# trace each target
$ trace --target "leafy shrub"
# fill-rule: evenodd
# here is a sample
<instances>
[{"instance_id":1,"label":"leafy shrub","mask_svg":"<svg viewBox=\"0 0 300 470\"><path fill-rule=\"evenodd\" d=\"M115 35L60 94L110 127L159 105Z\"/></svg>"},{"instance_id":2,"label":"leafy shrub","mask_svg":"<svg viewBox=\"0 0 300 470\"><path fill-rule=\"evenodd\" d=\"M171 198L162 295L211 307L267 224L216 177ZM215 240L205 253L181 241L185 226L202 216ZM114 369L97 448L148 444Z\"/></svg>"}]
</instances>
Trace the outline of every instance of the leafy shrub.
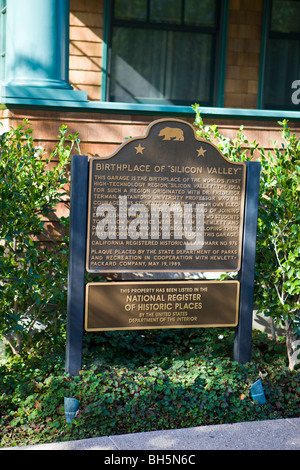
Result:
<instances>
[{"instance_id":1,"label":"leafy shrub","mask_svg":"<svg viewBox=\"0 0 300 470\"><path fill-rule=\"evenodd\" d=\"M236 137L232 141L218 132L217 125L205 126L201 117L199 105L193 105L196 113L195 124L198 135L214 142L226 157L235 161L251 160L255 154L257 159L261 162L261 168L256 256L255 302L260 312L272 317L278 325L285 327L286 335L287 352L291 370L300 360L296 358L300 352L300 216L300 139L290 132L287 121L279 122L283 144L279 146L277 141L273 143L273 151L266 154L265 149L256 142L249 143L241 125Z\"/></svg>"},{"instance_id":2,"label":"leafy shrub","mask_svg":"<svg viewBox=\"0 0 300 470\"><path fill-rule=\"evenodd\" d=\"M47 351L47 355L37 354L36 348L26 361L20 356L0 367L0 433L2 437L1 446L8 446L78 439L107 435L214 424L293 417L298 417L299 409L300 375L295 371L290 371L287 366L284 344L270 340L266 335L260 332L253 332L253 360L244 366L231 360L234 337L233 329L216 329L155 330L90 334L84 337L85 364L80 376L71 378L64 373L64 351L57 348ZM78 398L80 405L78 415L70 424L66 424L64 413L64 395ZM262 406L253 402L249 388L258 378L262 379L266 397L266 404Z\"/></svg>"},{"instance_id":3,"label":"leafy shrub","mask_svg":"<svg viewBox=\"0 0 300 470\"><path fill-rule=\"evenodd\" d=\"M281 147L274 141L274 150L266 155L264 149L260 146L260 155L262 166L258 226L257 249L257 280L256 295L261 309L266 314L274 318L276 322L286 327L287 349L290 367L294 368L297 362L297 345L300 345L299 337L300 333L300 141L296 136L291 134L287 121L282 121L280 133L284 141Z\"/></svg>"},{"instance_id":4,"label":"leafy shrub","mask_svg":"<svg viewBox=\"0 0 300 470\"><path fill-rule=\"evenodd\" d=\"M34 146L34 140L29 123L25 119L24 124L1 135L0 140L0 173L1 189L0 206L1 214L0 237L0 279L1 287L0 310L0 337L4 338L15 354L19 354L23 345L29 346L32 333L38 326L46 329L43 335L53 334L53 338L57 338L60 333L61 318L60 314L65 306L67 271L67 235L60 240L50 238L50 233L47 229L47 220L55 217L55 208L65 195L64 189L67 182L67 167L72 149L78 141L77 136L68 136L71 145L66 145L66 125L60 129L58 143L48 158L43 148ZM59 222L66 226L69 220L61 218Z\"/></svg>"},{"instance_id":5,"label":"leafy shrub","mask_svg":"<svg viewBox=\"0 0 300 470\"><path fill-rule=\"evenodd\" d=\"M84 335L84 367L79 377L70 378L64 371L65 352L60 337L61 310L64 306L65 296L62 287L66 282L66 260L67 238L55 246L55 256L51 249L44 250L35 239L45 233L44 218L48 217L64 192L69 154L78 137L70 137L71 147L65 146L65 127L61 130L59 144L52 156L65 155L52 170L46 170L40 153L34 148L30 130L21 127L2 136L0 165L3 221L1 227L1 281L4 294L0 301L0 333L8 338L16 350L20 350L17 337L25 339L26 355L9 358L0 367L0 447L58 441L132 432L254 420L294 417L299 416L300 375L288 368L284 346L280 341L274 342L258 331L253 333L251 362L244 365L231 361L234 331L230 329L194 329L111 332ZM258 247L256 299L263 309L268 303L268 289L275 291L269 263L276 262L276 252L268 262L261 257L271 239L262 215L259 220L261 241ZM249 158L243 144L249 144L241 129L233 142L220 135L215 125L204 128L199 112L197 116L199 133L207 138L216 140L227 157L239 160ZM64 396L76 397L80 403L79 414L70 424L66 424L63 403ZM267 401L262 407L251 400L250 387L257 378L262 378ZM44 344L40 341L30 345L27 336L38 319L49 333ZM250 145L250 156L260 148L257 143ZM297 312L292 309L285 314L295 321ZM276 312L276 318L283 319L283 311L279 308ZM55 308L55 315L49 316L50 302ZM295 288L294 295L298 296L297 283L287 288ZM260 214L269 214L263 203ZM289 236L293 239L296 232L294 228ZM293 259L296 277L297 260ZM297 194L294 209L297 215ZM292 186L287 181L286 190ZM53 181L47 186L48 177Z\"/></svg>"}]
</instances>

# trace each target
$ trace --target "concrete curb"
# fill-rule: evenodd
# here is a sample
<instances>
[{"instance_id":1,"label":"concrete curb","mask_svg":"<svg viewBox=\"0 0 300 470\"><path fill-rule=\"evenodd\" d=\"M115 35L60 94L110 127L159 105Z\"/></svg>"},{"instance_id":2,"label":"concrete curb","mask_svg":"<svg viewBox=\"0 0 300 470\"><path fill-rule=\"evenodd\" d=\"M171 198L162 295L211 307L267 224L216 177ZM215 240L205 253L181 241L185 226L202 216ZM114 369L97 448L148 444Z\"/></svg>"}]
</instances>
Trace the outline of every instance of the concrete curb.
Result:
<instances>
[{"instance_id":1,"label":"concrete curb","mask_svg":"<svg viewBox=\"0 0 300 470\"><path fill-rule=\"evenodd\" d=\"M146 450L150 451L199 450L300 450L300 418L289 418L287 419L271 420L204 426L189 428L136 433L122 435L106 436L73 441L5 448L0 450L73 450L132 451Z\"/></svg>"}]
</instances>

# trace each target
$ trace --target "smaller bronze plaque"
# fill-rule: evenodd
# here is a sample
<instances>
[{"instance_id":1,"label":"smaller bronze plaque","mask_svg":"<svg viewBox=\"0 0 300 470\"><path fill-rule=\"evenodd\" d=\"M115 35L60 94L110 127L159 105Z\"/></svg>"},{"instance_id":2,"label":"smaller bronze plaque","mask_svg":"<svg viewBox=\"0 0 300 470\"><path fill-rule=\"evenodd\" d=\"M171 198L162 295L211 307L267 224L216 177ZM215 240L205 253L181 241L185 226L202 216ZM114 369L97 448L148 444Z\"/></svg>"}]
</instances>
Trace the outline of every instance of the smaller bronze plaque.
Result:
<instances>
[{"instance_id":1,"label":"smaller bronze plaque","mask_svg":"<svg viewBox=\"0 0 300 470\"><path fill-rule=\"evenodd\" d=\"M86 285L85 331L143 329L209 327L216 326L236 326L238 322L239 281L158 281L150 282L110 282L90 283Z\"/></svg>"}]
</instances>

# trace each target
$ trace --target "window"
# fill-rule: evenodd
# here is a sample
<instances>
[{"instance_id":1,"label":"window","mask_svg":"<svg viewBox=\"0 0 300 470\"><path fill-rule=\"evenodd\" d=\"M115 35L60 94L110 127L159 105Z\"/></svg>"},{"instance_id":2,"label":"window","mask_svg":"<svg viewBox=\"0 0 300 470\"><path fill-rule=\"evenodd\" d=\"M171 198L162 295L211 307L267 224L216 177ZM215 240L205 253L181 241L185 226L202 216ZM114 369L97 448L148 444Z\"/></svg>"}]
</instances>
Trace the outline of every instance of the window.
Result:
<instances>
[{"instance_id":1,"label":"window","mask_svg":"<svg viewBox=\"0 0 300 470\"><path fill-rule=\"evenodd\" d=\"M219 54L220 20L221 1L217 0L133 0L129 2L122 0L116 0L111 3L110 57L107 90L107 100L118 102L187 105L198 102L203 106L213 105L216 101L218 84L216 78L219 73L218 60Z\"/></svg>"},{"instance_id":2,"label":"window","mask_svg":"<svg viewBox=\"0 0 300 470\"><path fill-rule=\"evenodd\" d=\"M268 10L267 27L267 31L265 39L265 49L262 80L261 86L262 86L261 106L266 109L275 109L298 110L300 101L300 0L270 0Z\"/></svg>"}]
</instances>

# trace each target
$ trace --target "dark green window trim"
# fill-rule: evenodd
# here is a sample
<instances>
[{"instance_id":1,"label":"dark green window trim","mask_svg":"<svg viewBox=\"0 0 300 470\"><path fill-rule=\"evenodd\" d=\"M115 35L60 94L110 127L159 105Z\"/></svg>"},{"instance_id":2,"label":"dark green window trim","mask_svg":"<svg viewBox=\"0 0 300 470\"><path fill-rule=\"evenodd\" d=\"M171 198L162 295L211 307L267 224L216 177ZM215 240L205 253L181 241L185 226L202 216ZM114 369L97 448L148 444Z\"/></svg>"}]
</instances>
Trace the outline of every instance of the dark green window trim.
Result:
<instances>
[{"instance_id":1,"label":"dark green window trim","mask_svg":"<svg viewBox=\"0 0 300 470\"><path fill-rule=\"evenodd\" d=\"M30 97L26 98L22 98L11 96L7 96L0 99L0 109L43 109L51 111L64 112L75 112L82 113L86 112L90 113L92 112L104 114L154 116L162 116L194 118L195 113L191 106L165 106L134 104L90 101L82 101L58 99L54 97L47 99L34 98ZM300 113L295 111L262 110L215 107L201 107L201 116L206 119L218 119L244 121L281 121L285 118L291 122L300 122Z\"/></svg>"},{"instance_id":2,"label":"dark green window trim","mask_svg":"<svg viewBox=\"0 0 300 470\"><path fill-rule=\"evenodd\" d=\"M258 97L257 104L257 109L262 109L263 93L264 73L264 69L266 49L267 33L268 29L269 17L269 0L265 0L264 3L262 26L261 47L260 54L259 77Z\"/></svg>"},{"instance_id":3,"label":"dark green window trim","mask_svg":"<svg viewBox=\"0 0 300 470\"><path fill-rule=\"evenodd\" d=\"M219 36L216 47L217 47L217 56L218 58L215 71L213 76L218 77L214 82L214 105L219 107L223 106L224 100L225 75L227 40L228 17L229 13L229 0L220 0L220 15ZM109 68L109 61L111 52L109 47L110 41L111 7L111 0L104 0L104 21L103 44L102 80L101 91L101 101L109 101L108 96L108 84L109 76L108 72Z\"/></svg>"}]
</instances>

